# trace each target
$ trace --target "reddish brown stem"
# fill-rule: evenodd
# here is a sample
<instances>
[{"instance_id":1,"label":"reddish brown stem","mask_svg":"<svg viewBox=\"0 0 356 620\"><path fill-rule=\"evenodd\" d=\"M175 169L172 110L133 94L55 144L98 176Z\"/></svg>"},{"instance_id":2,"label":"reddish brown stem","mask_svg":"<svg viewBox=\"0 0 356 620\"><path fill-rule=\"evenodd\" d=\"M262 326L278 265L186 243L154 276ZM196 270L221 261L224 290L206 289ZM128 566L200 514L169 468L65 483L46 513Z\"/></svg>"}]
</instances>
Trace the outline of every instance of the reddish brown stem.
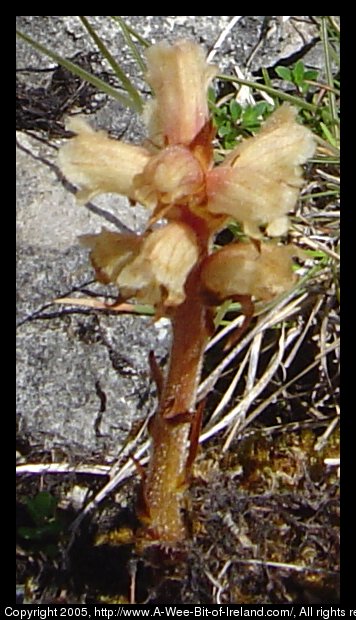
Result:
<instances>
[{"instance_id":1,"label":"reddish brown stem","mask_svg":"<svg viewBox=\"0 0 356 620\"><path fill-rule=\"evenodd\" d=\"M201 298L199 282L200 269L196 269L188 278L186 288L186 298L184 303L177 307L172 321L173 335L169 369L160 404L160 411L162 416L167 419L173 418L180 414L187 412L193 412L195 408L196 392L199 380L203 356L208 339L211 333L207 309Z\"/></svg>"},{"instance_id":2,"label":"reddish brown stem","mask_svg":"<svg viewBox=\"0 0 356 620\"><path fill-rule=\"evenodd\" d=\"M140 541L158 541L162 543L173 544L184 539L186 534L182 513L182 496L187 480L187 469L190 465L192 423L196 414L196 394L199 381L204 351L211 332L208 311L199 294L199 283L200 269L198 265L188 277L186 285L186 299L175 311L172 321L173 329L173 338L169 369L160 400L159 407L150 424L150 432L152 439L151 456L143 485L141 519L145 525L139 535ZM196 432L192 434L197 442Z\"/></svg>"}]
</instances>

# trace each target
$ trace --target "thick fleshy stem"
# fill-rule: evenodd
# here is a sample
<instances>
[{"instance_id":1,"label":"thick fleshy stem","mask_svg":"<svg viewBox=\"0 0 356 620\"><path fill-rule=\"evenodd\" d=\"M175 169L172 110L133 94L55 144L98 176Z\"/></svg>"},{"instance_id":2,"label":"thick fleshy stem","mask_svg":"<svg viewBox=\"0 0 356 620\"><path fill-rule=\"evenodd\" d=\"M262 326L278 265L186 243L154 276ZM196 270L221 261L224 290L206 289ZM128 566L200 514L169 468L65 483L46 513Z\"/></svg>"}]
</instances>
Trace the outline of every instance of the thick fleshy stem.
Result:
<instances>
[{"instance_id":1,"label":"thick fleshy stem","mask_svg":"<svg viewBox=\"0 0 356 620\"><path fill-rule=\"evenodd\" d=\"M182 511L182 496L186 486L190 467L196 452L200 422L201 411L196 409L196 395L199 382L204 352L208 340L211 335L211 322L209 312L200 294L200 262L193 270L186 281L186 300L176 308L172 319L173 337L169 369L163 388L158 408L150 423L149 429L152 443L150 460L143 484L140 514L143 526L138 535L138 543L158 542L164 544L175 544L187 537Z\"/></svg>"}]
</instances>

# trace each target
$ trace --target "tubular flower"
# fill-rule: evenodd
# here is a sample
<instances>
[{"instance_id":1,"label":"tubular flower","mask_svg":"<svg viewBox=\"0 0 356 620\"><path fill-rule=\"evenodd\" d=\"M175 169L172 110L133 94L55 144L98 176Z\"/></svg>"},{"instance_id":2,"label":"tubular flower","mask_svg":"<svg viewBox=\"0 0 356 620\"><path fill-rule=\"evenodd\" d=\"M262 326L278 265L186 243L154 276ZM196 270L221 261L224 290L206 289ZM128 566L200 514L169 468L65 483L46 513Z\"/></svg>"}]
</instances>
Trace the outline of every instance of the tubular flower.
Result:
<instances>
[{"instance_id":1,"label":"tubular flower","mask_svg":"<svg viewBox=\"0 0 356 620\"><path fill-rule=\"evenodd\" d=\"M311 132L295 121L296 110L285 104L272 115L258 135L243 142L232 152L222 165L210 172L207 179L208 207L211 212L229 214L244 225L245 232L255 237L260 236L259 226L268 224L267 235L278 236L286 233L288 228L287 214L295 205L302 182L302 172L301 165L314 154L315 146Z\"/></svg>"},{"instance_id":2,"label":"tubular flower","mask_svg":"<svg viewBox=\"0 0 356 620\"><path fill-rule=\"evenodd\" d=\"M118 283L126 296L135 296L146 303L157 305L163 301L166 306L179 305L185 299L184 286L187 275L198 259L198 247L194 232L185 224L178 222L172 222L161 228L154 231L145 238L140 252L136 259L127 265L122 271L118 279Z\"/></svg>"},{"instance_id":3,"label":"tubular flower","mask_svg":"<svg viewBox=\"0 0 356 620\"><path fill-rule=\"evenodd\" d=\"M60 149L58 163L65 177L80 188L77 197L82 202L87 202L97 194L114 192L125 195L132 199L136 198L133 182L134 177L143 170L150 158L150 153L144 148L124 143L107 137L106 131L95 131L81 118L70 118L67 123L67 128L78 135L67 143Z\"/></svg>"},{"instance_id":4,"label":"tubular flower","mask_svg":"<svg viewBox=\"0 0 356 620\"><path fill-rule=\"evenodd\" d=\"M272 242L261 243L259 248L252 242L229 244L208 257L203 264L201 276L202 287L209 293L215 295L218 300L222 300L234 297L234 295L246 295L253 296L262 300L268 300L288 290L296 279L293 273L291 258L298 254L298 250L291 245L283 246L277 246Z\"/></svg>"},{"instance_id":5,"label":"tubular flower","mask_svg":"<svg viewBox=\"0 0 356 620\"><path fill-rule=\"evenodd\" d=\"M206 94L209 83L216 73L216 68L206 62L203 50L193 42L185 41L180 41L172 46L165 42L161 42L147 50L147 63L148 67L147 80L153 89L156 97L149 114L149 125L150 137L154 143L166 145L178 144L189 145L204 126L209 117L207 98Z\"/></svg>"},{"instance_id":6,"label":"tubular flower","mask_svg":"<svg viewBox=\"0 0 356 620\"><path fill-rule=\"evenodd\" d=\"M112 282L118 285L121 295L125 297L135 297L144 303L159 305L163 299L166 306L179 305L184 299L184 283L189 272L198 259L198 248L195 236L191 229L185 224L178 222L172 222L163 227L155 230L151 233L140 236L120 234L103 229L99 235L86 235L82 237L82 241L86 246L91 248L91 261L96 270L97 279L105 283Z\"/></svg>"},{"instance_id":7,"label":"tubular flower","mask_svg":"<svg viewBox=\"0 0 356 620\"><path fill-rule=\"evenodd\" d=\"M92 250L90 256L94 268L95 268L98 281L107 284L111 282L117 282L118 277L124 267L136 258L142 246L142 237L129 234L121 234L102 228L101 234L83 235L79 238L84 245Z\"/></svg>"}]
</instances>

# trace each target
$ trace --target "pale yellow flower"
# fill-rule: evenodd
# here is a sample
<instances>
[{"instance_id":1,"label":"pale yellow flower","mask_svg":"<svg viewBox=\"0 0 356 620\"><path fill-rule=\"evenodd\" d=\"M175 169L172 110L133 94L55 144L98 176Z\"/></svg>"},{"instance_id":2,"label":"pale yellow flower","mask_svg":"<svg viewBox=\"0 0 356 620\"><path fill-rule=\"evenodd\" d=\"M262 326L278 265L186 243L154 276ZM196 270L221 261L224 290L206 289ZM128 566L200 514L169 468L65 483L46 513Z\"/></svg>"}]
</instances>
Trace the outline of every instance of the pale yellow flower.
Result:
<instances>
[{"instance_id":1,"label":"pale yellow flower","mask_svg":"<svg viewBox=\"0 0 356 620\"><path fill-rule=\"evenodd\" d=\"M193 231L185 224L177 222L171 222L147 235L137 258L126 266L119 275L117 282L123 294L129 297L134 296L142 302L157 305L163 303L167 306L177 306L185 300L184 286L187 276L199 257L198 247L196 238Z\"/></svg>"},{"instance_id":2,"label":"pale yellow flower","mask_svg":"<svg viewBox=\"0 0 356 620\"><path fill-rule=\"evenodd\" d=\"M95 131L84 119L76 117L67 120L67 128L77 134L74 138L68 141L60 150L58 160L59 165L65 177L80 188L77 197L81 202L87 202L99 193L118 193L133 199L135 195L133 180L135 176L143 171L151 155L149 151L142 147L125 143L108 137L105 131Z\"/></svg>"},{"instance_id":3,"label":"pale yellow flower","mask_svg":"<svg viewBox=\"0 0 356 620\"><path fill-rule=\"evenodd\" d=\"M90 255L92 263L96 271L97 280L105 284L112 283L116 283L119 275L125 265L135 259L142 247L142 237L137 235L129 234L122 234L102 228L102 231L98 234L81 235L80 239L81 243L92 250Z\"/></svg>"},{"instance_id":4,"label":"pale yellow flower","mask_svg":"<svg viewBox=\"0 0 356 620\"><path fill-rule=\"evenodd\" d=\"M175 144L189 145L204 126L209 118L209 113L207 99L207 89L210 81L216 74L216 68L206 62L204 51L192 41L179 41L172 45L161 42L149 48L146 54L148 70L146 78L153 89L155 96L154 103L150 106L149 121L149 129L150 137L154 143L165 146Z\"/></svg>"},{"instance_id":5,"label":"pale yellow flower","mask_svg":"<svg viewBox=\"0 0 356 620\"><path fill-rule=\"evenodd\" d=\"M82 237L83 244L92 249L91 258L98 279L103 282L114 282L119 288L120 294L125 297L135 297L143 303L158 305L164 302L165 307L179 305L185 299L184 286L187 275L198 259L198 244L194 233L186 224L178 222L171 222L165 226L144 235L124 235L103 229L99 235L86 235Z\"/></svg>"},{"instance_id":6,"label":"pale yellow flower","mask_svg":"<svg viewBox=\"0 0 356 620\"><path fill-rule=\"evenodd\" d=\"M228 214L243 224L245 232L255 237L261 237L259 227L267 224L267 234L278 236L286 233L288 229L287 213L293 209L297 200L302 182L302 165L314 154L315 142L310 131L295 121L296 110L286 103L274 112L257 135L244 141L230 154L226 160L207 175L208 208L210 212Z\"/></svg>"},{"instance_id":7,"label":"pale yellow flower","mask_svg":"<svg viewBox=\"0 0 356 620\"><path fill-rule=\"evenodd\" d=\"M249 242L229 244L212 254L204 261L201 276L202 289L213 295L217 301L232 298L236 295L247 295L255 297L261 300L268 300L287 291L296 279L292 267L292 257L298 255L298 250L293 245L279 246L272 242L259 244L259 248L255 243Z\"/></svg>"}]
</instances>

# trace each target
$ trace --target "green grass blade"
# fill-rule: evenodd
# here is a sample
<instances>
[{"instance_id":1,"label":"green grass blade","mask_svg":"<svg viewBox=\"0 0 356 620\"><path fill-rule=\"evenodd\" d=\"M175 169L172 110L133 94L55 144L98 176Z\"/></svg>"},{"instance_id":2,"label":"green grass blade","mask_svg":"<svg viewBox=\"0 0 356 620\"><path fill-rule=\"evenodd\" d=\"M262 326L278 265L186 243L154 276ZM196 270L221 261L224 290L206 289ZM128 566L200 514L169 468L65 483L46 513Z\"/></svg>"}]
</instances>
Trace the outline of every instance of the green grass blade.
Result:
<instances>
[{"instance_id":1,"label":"green grass blade","mask_svg":"<svg viewBox=\"0 0 356 620\"><path fill-rule=\"evenodd\" d=\"M325 62L326 80L331 90L328 90L327 94L329 103L329 107L332 120L331 126L331 130L334 140L337 142L339 138L338 117L338 113L336 99L333 89L334 85L333 80L333 74L331 65L329 37L328 32L327 21L325 17L322 17L321 28L321 35L323 46Z\"/></svg>"},{"instance_id":2,"label":"green grass blade","mask_svg":"<svg viewBox=\"0 0 356 620\"><path fill-rule=\"evenodd\" d=\"M223 74L219 74L216 78L221 80L235 82L239 84L248 86L257 90L263 91L272 96L272 97L276 97L281 100L289 102L296 106L300 108L305 109L313 113L317 112L319 108L314 104L305 101L299 97L285 93L281 91L270 86L265 85L257 82L254 82Z\"/></svg>"},{"instance_id":3,"label":"green grass blade","mask_svg":"<svg viewBox=\"0 0 356 620\"><path fill-rule=\"evenodd\" d=\"M327 16L327 18L331 26L338 36L340 36L340 27L337 23L333 16Z\"/></svg>"},{"instance_id":4,"label":"green grass blade","mask_svg":"<svg viewBox=\"0 0 356 620\"><path fill-rule=\"evenodd\" d=\"M328 150L335 155L336 159L334 162L329 162L327 163L332 163L339 164L340 162L340 149L338 145L334 145L334 144L328 141L323 139L322 137L315 134L314 133L314 138L317 144ZM313 160L315 159L314 157ZM322 160L325 161L327 160Z\"/></svg>"},{"instance_id":5,"label":"green grass blade","mask_svg":"<svg viewBox=\"0 0 356 620\"><path fill-rule=\"evenodd\" d=\"M127 25L121 17L122 16L112 16L112 19L117 23L118 23L121 28L125 41L138 65L140 66L142 73L146 73L146 66L144 61L140 53L132 39L130 31Z\"/></svg>"},{"instance_id":6,"label":"green grass blade","mask_svg":"<svg viewBox=\"0 0 356 620\"><path fill-rule=\"evenodd\" d=\"M271 87L272 85L270 77L268 71L269 70L264 67L262 67L262 73L265 84L267 86Z\"/></svg>"},{"instance_id":7,"label":"green grass blade","mask_svg":"<svg viewBox=\"0 0 356 620\"><path fill-rule=\"evenodd\" d=\"M149 47L153 44L151 42L146 39L130 26L126 24L127 28L132 36L141 44L145 47Z\"/></svg>"},{"instance_id":8,"label":"green grass blade","mask_svg":"<svg viewBox=\"0 0 356 620\"><path fill-rule=\"evenodd\" d=\"M134 28L127 24L125 24L126 27L130 34L142 45L146 48L151 46L152 44L150 41L145 38L134 29ZM115 20L116 22L116 20L115 16L110 16Z\"/></svg>"},{"instance_id":9,"label":"green grass blade","mask_svg":"<svg viewBox=\"0 0 356 620\"><path fill-rule=\"evenodd\" d=\"M327 190L329 191L318 192L307 194L305 194L298 199L301 201L308 201L311 199L319 198L321 197L338 196L339 194L339 190Z\"/></svg>"},{"instance_id":10,"label":"green grass blade","mask_svg":"<svg viewBox=\"0 0 356 620\"><path fill-rule=\"evenodd\" d=\"M59 65L63 66L68 70L82 79L90 83L101 91L119 101L123 105L137 111L137 106L133 100L127 96L122 94L101 79L87 71L71 61L54 52L36 41L26 34L20 31L16 31L17 36L18 36L37 50L50 58Z\"/></svg>"},{"instance_id":11,"label":"green grass blade","mask_svg":"<svg viewBox=\"0 0 356 620\"><path fill-rule=\"evenodd\" d=\"M327 142L331 143L330 144L336 148L337 148L337 141L335 137L334 137L329 129L325 124L325 123L321 121L320 124L320 126L326 138Z\"/></svg>"},{"instance_id":12,"label":"green grass blade","mask_svg":"<svg viewBox=\"0 0 356 620\"><path fill-rule=\"evenodd\" d=\"M84 16L78 16L82 23L104 57L109 63L118 79L122 82L124 88L132 99L135 106L136 111L141 112L142 110L142 101L139 93L131 81L126 75L109 51L104 43L95 30Z\"/></svg>"}]
</instances>

